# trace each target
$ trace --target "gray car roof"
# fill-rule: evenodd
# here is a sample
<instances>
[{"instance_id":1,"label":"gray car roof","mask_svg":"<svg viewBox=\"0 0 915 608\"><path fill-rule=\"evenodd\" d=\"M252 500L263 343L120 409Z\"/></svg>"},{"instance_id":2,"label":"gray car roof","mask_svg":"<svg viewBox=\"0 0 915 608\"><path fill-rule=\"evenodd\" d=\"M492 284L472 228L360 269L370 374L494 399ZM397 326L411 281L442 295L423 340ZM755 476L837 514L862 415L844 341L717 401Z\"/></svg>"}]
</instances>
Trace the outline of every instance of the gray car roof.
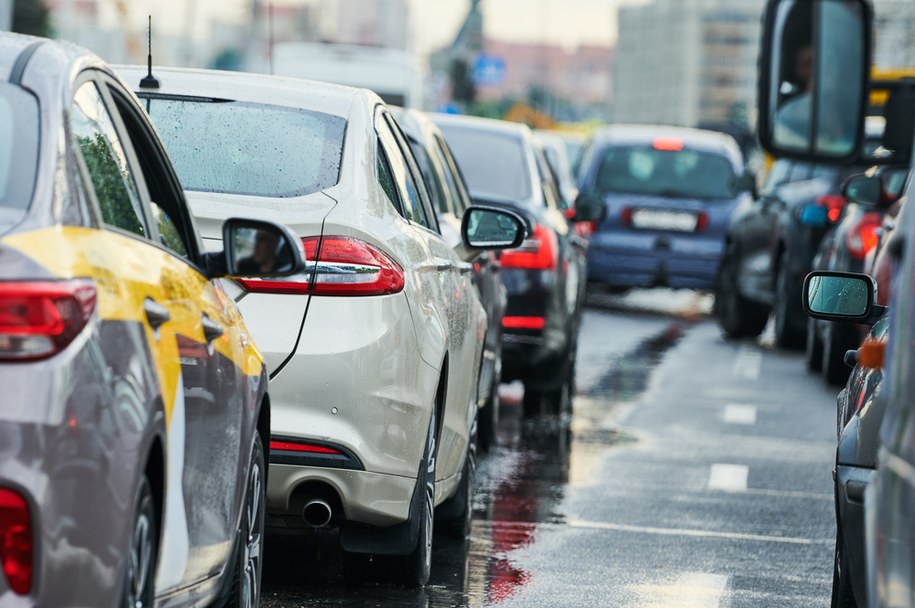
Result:
<instances>
[{"instance_id":1,"label":"gray car roof","mask_svg":"<svg viewBox=\"0 0 915 608\"><path fill-rule=\"evenodd\" d=\"M691 128L660 125L627 125L623 124L604 127L596 131L592 140L592 145L596 148L602 148L611 145L637 145L650 144L654 139L667 137L682 139L687 147L691 149L721 154L729 158L736 168L741 169L743 165L743 156L737 143L730 135L713 131Z\"/></svg>"}]
</instances>

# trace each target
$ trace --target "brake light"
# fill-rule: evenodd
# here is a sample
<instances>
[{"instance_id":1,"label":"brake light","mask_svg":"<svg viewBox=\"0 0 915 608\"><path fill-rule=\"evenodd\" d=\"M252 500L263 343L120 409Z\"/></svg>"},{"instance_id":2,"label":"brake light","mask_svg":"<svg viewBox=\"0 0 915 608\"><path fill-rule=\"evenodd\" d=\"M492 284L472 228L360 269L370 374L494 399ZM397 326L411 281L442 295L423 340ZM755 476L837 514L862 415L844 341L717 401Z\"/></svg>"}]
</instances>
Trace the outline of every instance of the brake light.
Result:
<instances>
[{"instance_id":1,"label":"brake light","mask_svg":"<svg viewBox=\"0 0 915 608\"><path fill-rule=\"evenodd\" d=\"M0 562L7 582L14 592L20 595L28 594L31 589L33 566L33 536L31 520L28 505L19 493L9 489L0 488Z\"/></svg>"},{"instance_id":2,"label":"brake light","mask_svg":"<svg viewBox=\"0 0 915 608\"><path fill-rule=\"evenodd\" d=\"M259 293L305 294L329 296L367 296L393 294L403 290L405 282L404 271L390 256L371 244L354 238L342 236L326 236L322 237L310 237L303 239L306 260L310 261L309 270L304 274L282 279L261 280L257 279L243 279L238 281L249 291Z\"/></svg>"},{"instance_id":3,"label":"brake light","mask_svg":"<svg viewBox=\"0 0 915 608\"><path fill-rule=\"evenodd\" d=\"M61 351L73 341L88 323L95 309L97 296L95 285L91 280L80 279L64 281L20 281L0 282L0 360L11 361L37 360L49 357Z\"/></svg>"},{"instance_id":4,"label":"brake light","mask_svg":"<svg viewBox=\"0 0 915 608\"><path fill-rule=\"evenodd\" d=\"M343 455L342 452L336 449L320 445L287 441L270 440L270 451L288 451L304 453L339 455Z\"/></svg>"},{"instance_id":5,"label":"brake light","mask_svg":"<svg viewBox=\"0 0 915 608\"><path fill-rule=\"evenodd\" d=\"M875 248L879 239L877 232L881 224L881 216L876 213L865 213L855 226L846 233L846 244L852 257L856 259L863 260L871 250Z\"/></svg>"},{"instance_id":6,"label":"brake light","mask_svg":"<svg viewBox=\"0 0 915 608\"><path fill-rule=\"evenodd\" d=\"M532 237L525 240L520 247L503 252L500 259L503 268L515 268L541 270L556 270L558 261L558 239L555 233L546 227L538 224L534 228Z\"/></svg>"},{"instance_id":7,"label":"brake light","mask_svg":"<svg viewBox=\"0 0 915 608\"><path fill-rule=\"evenodd\" d=\"M620 218L623 225L628 226L632 226L633 211L633 207L624 207L621 212Z\"/></svg>"},{"instance_id":8,"label":"brake light","mask_svg":"<svg viewBox=\"0 0 915 608\"><path fill-rule=\"evenodd\" d=\"M817 198L815 202L816 206L824 208L827 210L827 216L829 220L834 223L840 220L843 211L847 204L847 200L844 196L838 195L822 195Z\"/></svg>"},{"instance_id":9,"label":"brake light","mask_svg":"<svg viewBox=\"0 0 915 608\"><path fill-rule=\"evenodd\" d=\"M673 137L658 137L653 140L652 146L655 150L664 151L682 151L684 148L684 142L682 139Z\"/></svg>"},{"instance_id":10,"label":"brake light","mask_svg":"<svg viewBox=\"0 0 915 608\"><path fill-rule=\"evenodd\" d=\"M507 316L503 318L502 324L504 328L509 329L541 330L545 328L546 322L544 317L539 317L535 316L531 317Z\"/></svg>"},{"instance_id":11,"label":"brake light","mask_svg":"<svg viewBox=\"0 0 915 608\"><path fill-rule=\"evenodd\" d=\"M576 210L573 208L562 209L562 214L563 214L565 218L571 221L575 218L576 214Z\"/></svg>"},{"instance_id":12,"label":"brake light","mask_svg":"<svg viewBox=\"0 0 915 608\"><path fill-rule=\"evenodd\" d=\"M708 228L710 221L709 216L706 212L702 212L697 216L696 223L696 231L699 232L706 230Z\"/></svg>"}]
</instances>

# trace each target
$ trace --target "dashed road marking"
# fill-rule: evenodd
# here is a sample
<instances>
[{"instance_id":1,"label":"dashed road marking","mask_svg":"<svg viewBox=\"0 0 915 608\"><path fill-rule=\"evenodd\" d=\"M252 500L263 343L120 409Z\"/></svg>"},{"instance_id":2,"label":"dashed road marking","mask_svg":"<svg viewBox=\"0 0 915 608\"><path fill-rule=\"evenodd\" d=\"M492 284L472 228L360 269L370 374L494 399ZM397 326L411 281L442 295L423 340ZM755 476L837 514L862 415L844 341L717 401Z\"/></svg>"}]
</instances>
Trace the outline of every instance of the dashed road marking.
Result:
<instances>
[{"instance_id":1,"label":"dashed road marking","mask_svg":"<svg viewBox=\"0 0 915 608\"><path fill-rule=\"evenodd\" d=\"M738 352L733 365L733 374L739 378L749 380L758 380L763 357L762 353L758 350L752 347L744 346Z\"/></svg>"},{"instance_id":2,"label":"dashed road marking","mask_svg":"<svg viewBox=\"0 0 915 608\"><path fill-rule=\"evenodd\" d=\"M728 585L729 576L695 572L687 572L678 577L673 584L637 585L634 589L640 597L638 605L644 608L714 608L719 607Z\"/></svg>"},{"instance_id":3,"label":"dashed road marking","mask_svg":"<svg viewBox=\"0 0 915 608\"><path fill-rule=\"evenodd\" d=\"M757 419L757 407L746 405L730 404L725 407L723 414L723 418L725 422L730 424L751 425L755 424Z\"/></svg>"},{"instance_id":4,"label":"dashed road marking","mask_svg":"<svg viewBox=\"0 0 915 608\"><path fill-rule=\"evenodd\" d=\"M745 491L747 487L748 474L749 470L747 466L742 465L724 464L712 464L708 485L708 489L736 492Z\"/></svg>"}]
</instances>

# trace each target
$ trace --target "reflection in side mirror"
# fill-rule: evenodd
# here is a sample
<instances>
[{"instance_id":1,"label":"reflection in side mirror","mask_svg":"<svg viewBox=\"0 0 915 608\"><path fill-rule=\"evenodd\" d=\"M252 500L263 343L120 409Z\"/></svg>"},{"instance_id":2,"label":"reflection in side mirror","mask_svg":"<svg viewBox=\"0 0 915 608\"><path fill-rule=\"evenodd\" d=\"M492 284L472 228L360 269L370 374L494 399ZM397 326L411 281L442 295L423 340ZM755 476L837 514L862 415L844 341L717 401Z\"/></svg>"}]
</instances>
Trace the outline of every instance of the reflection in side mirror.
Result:
<instances>
[{"instance_id":1,"label":"reflection in side mirror","mask_svg":"<svg viewBox=\"0 0 915 608\"><path fill-rule=\"evenodd\" d=\"M462 236L465 244L471 248L493 250L514 248L520 246L525 236L525 224L521 217L511 211L479 206L471 206L465 212L462 219Z\"/></svg>"},{"instance_id":2,"label":"reflection in side mirror","mask_svg":"<svg viewBox=\"0 0 915 608\"><path fill-rule=\"evenodd\" d=\"M581 192L577 198L575 204L575 214L573 220L575 222L600 222L606 217L607 209L602 197L595 193L591 192Z\"/></svg>"},{"instance_id":3,"label":"reflection in side mirror","mask_svg":"<svg viewBox=\"0 0 915 608\"><path fill-rule=\"evenodd\" d=\"M302 272L305 266L305 258L302 243L292 232L281 226L268 222L243 219L230 219L223 224L223 238L226 260L226 275L233 277L265 278L288 276Z\"/></svg>"},{"instance_id":4,"label":"reflection in side mirror","mask_svg":"<svg viewBox=\"0 0 915 608\"><path fill-rule=\"evenodd\" d=\"M821 162L845 162L855 159L862 147L871 49L871 8L866 0L769 0L765 16L759 89L759 135L762 146L773 155Z\"/></svg>"},{"instance_id":5,"label":"reflection in side mirror","mask_svg":"<svg viewBox=\"0 0 915 608\"><path fill-rule=\"evenodd\" d=\"M869 176L861 174L850 177L841 187L846 198L853 202L869 206L876 206L881 202L883 195L883 180L879 177L873 176Z\"/></svg>"},{"instance_id":6,"label":"reflection in side mirror","mask_svg":"<svg viewBox=\"0 0 915 608\"><path fill-rule=\"evenodd\" d=\"M876 288L874 280L867 275L846 273L822 272L813 272L806 278L804 288L804 307L808 314L815 318L838 321L866 321L871 317L874 307Z\"/></svg>"}]
</instances>

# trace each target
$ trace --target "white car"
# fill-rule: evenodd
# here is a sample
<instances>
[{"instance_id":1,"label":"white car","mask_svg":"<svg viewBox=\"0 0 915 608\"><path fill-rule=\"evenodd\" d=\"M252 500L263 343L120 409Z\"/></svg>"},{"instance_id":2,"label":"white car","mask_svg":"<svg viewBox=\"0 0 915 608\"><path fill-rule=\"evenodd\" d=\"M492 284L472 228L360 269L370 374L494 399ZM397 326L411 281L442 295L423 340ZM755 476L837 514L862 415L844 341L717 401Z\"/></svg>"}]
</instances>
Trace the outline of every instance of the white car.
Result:
<instances>
[{"instance_id":1,"label":"white car","mask_svg":"<svg viewBox=\"0 0 915 608\"><path fill-rule=\"evenodd\" d=\"M508 211L470 207L463 220L463 241L456 250L444 242L413 155L381 99L367 90L260 75L207 71L159 70L160 85L136 90L169 151L205 240L218 249L222 220L240 214L285 222L304 240L309 273L284 280L242 280L234 296L271 370L271 426L268 525L274 531L300 533L311 527L339 526L347 573L363 575L370 565L396 555L397 566L383 569L406 584L423 585L429 574L434 508L465 534L469 525L478 378L487 318L471 281L471 260L483 250L518 246L524 236L523 220ZM259 268L273 264L271 243L263 243L251 262ZM139 83L146 71L127 68L120 71L130 83Z\"/></svg>"}]
</instances>

